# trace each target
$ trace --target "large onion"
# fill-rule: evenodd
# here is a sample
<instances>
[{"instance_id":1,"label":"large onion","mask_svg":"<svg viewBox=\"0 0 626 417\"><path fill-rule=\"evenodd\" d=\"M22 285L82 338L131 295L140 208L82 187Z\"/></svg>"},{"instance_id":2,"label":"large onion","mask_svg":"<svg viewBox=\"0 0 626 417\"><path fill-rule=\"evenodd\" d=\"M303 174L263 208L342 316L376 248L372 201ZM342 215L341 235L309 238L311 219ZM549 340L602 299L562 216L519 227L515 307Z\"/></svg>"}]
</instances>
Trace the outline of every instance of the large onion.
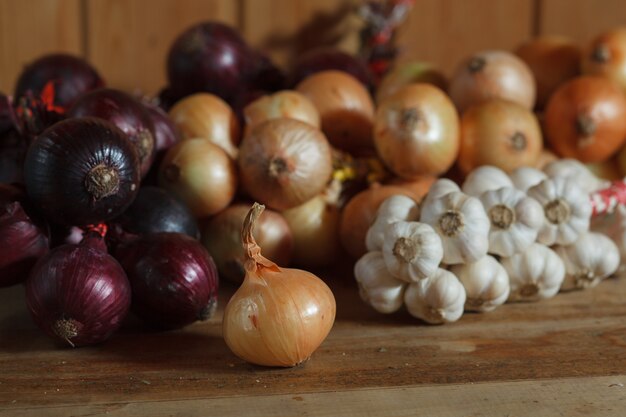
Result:
<instances>
[{"instance_id":1,"label":"large onion","mask_svg":"<svg viewBox=\"0 0 626 417\"><path fill-rule=\"evenodd\" d=\"M409 62L398 66L384 76L379 85L376 92L376 102L380 103L388 97L394 94L405 86L416 83L426 83L431 84L443 90L447 90L447 81L444 74L428 63L422 62Z\"/></svg>"},{"instance_id":2,"label":"large onion","mask_svg":"<svg viewBox=\"0 0 626 417\"><path fill-rule=\"evenodd\" d=\"M266 95L259 98L244 108L245 128L247 133L257 125L267 120L279 118L287 118L299 120L310 124L318 128L320 127L320 117L318 111L310 100L302 94L295 91L285 90L270 95Z\"/></svg>"},{"instance_id":3,"label":"large onion","mask_svg":"<svg viewBox=\"0 0 626 417\"><path fill-rule=\"evenodd\" d=\"M582 61L582 69L584 74L603 76L611 79L618 83L626 92L626 28L622 27L605 32L596 37L586 49Z\"/></svg>"}]
</instances>

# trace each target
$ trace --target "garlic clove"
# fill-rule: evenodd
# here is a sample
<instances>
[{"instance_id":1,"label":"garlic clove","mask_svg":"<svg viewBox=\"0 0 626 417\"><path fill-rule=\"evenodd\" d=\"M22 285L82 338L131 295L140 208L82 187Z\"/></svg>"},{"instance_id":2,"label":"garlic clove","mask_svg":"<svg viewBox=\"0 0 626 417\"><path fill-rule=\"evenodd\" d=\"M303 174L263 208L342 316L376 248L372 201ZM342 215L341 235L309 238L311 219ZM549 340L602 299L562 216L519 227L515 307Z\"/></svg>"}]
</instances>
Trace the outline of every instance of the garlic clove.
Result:
<instances>
[{"instance_id":1,"label":"garlic clove","mask_svg":"<svg viewBox=\"0 0 626 417\"><path fill-rule=\"evenodd\" d=\"M454 192L460 192L461 190L457 184L453 181L446 178L441 178L435 181L424 198L423 202L434 200L438 199L449 193Z\"/></svg>"},{"instance_id":2,"label":"garlic clove","mask_svg":"<svg viewBox=\"0 0 626 417\"><path fill-rule=\"evenodd\" d=\"M568 178L575 182L583 191L584 193L588 194L606 187L609 183L596 177L586 166L576 159L558 159L547 164L543 169L549 178Z\"/></svg>"},{"instance_id":3,"label":"garlic clove","mask_svg":"<svg viewBox=\"0 0 626 417\"><path fill-rule=\"evenodd\" d=\"M356 280L359 286L359 294L363 300L379 312L387 314L392 313L400 309L403 304L403 299L406 283L395 278L387 270L386 265L381 252L368 252L357 261L354 268L354 272Z\"/></svg>"},{"instance_id":4,"label":"garlic clove","mask_svg":"<svg viewBox=\"0 0 626 417\"><path fill-rule=\"evenodd\" d=\"M382 249L384 232L387 225L399 220L408 221L418 220L419 216L419 205L412 199L403 195L395 195L388 198L382 203L377 212L376 218L374 222L367 231L366 238L366 246L369 251L379 251Z\"/></svg>"},{"instance_id":5,"label":"garlic clove","mask_svg":"<svg viewBox=\"0 0 626 417\"><path fill-rule=\"evenodd\" d=\"M626 269L626 207L622 206L618 206L615 211L611 214L595 217L592 220L591 230L595 232L604 234L612 240L617 246L620 257L620 261L619 272L624 272Z\"/></svg>"},{"instance_id":6,"label":"garlic clove","mask_svg":"<svg viewBox=\"0 0 626 417\"><path fill-rule=\"evenodd\" d=\"M424 223L399 221L386 225L382 252L387 269L394 277L407 282L416 282L433 274L438 268L443 256L443 248L441 239L432 227Z\"/></svg>"},{"instance_id":7,"label":"garlic clove","mask_svg":"<svg viewBox=\"0 0 626 417\"><path fill-rule=\"evenodd\" d=\"M410 314L427 322L433 324L439 324L453 322L458 320L462 316L466 299L466 295L465 290L462 284L452 272L442 269L438 269L432 276L415 283L410 284L406 289L404 297L405 303Z\"/></svg>"},{"instance_id":8,"label":"garlic clove","mask_svg":"<svg viewBox=\"0 0 626 417\"><path fill-rule=\"evenodd\" d=\"M511 180L515 188L525 192L530 188L538 184L545 179L549 177L543 172L535 168L529 167L522 167L513 171L510 175Z\"/></svg>"},{"instance_id":9,"label":"garlic clove","mask_svg":"<svg viewBox=\"0 0 626 417\"><path fill-rule=\"evenodd\" d=\"M487 165L476 168L466 178L462 186L462 191L471 196L478 197L486 191L498 189L502 187L513 187L513 183L507 174L502 170L494 166Z\"/></svg>"},{"instance_id":10,"label":"garlic clove","mask_svg":"<svg viewBox=\"0 0 626 417\"><path fill-rule=\"evenodd\" d=\"M508 298L510 290L508 274L504 268L496 259L488 255L475 262L461 265L456 265L451 268L451 272L455 274L465 289L466 293L465 310L470 311L487 312L492 311L498 306L505 303Z\"/></svg>"}]
</instances>

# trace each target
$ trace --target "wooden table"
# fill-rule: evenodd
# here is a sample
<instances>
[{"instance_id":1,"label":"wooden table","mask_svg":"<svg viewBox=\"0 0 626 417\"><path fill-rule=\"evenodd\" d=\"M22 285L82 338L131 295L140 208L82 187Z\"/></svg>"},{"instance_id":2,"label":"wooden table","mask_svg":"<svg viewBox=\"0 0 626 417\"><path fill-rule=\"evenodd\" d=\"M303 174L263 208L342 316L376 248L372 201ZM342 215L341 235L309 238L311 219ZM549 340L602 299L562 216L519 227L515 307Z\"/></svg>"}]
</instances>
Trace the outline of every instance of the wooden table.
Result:
<instances>
[{"instance_id":1,"label":"wooden table","mask_svg":"<svg viewBox=\"0 0 626 417\"><path fill-rule=\"evenodd\" d=\"M609 279L593 290L563 294L542 303L506 305L490 314L467 314L456 324L430 327L404 313L387 316L375 313L359 300L348 266L325 276L343 277L331 283L338 302L338 319L329 337L308 363L292 369L267 369L249 365L231 355L220 335L221 311L216 318L173 332L150 332L131 318L121 331L103 346L75 349L58 348L33 325L24 304L23 287L0 290L0 416L38 416L276 416L316 415L327 416L569 416L626 416L626 279ZM221 301L222 307L233 288L225 288Z\"/></svg>"}]
</instances>

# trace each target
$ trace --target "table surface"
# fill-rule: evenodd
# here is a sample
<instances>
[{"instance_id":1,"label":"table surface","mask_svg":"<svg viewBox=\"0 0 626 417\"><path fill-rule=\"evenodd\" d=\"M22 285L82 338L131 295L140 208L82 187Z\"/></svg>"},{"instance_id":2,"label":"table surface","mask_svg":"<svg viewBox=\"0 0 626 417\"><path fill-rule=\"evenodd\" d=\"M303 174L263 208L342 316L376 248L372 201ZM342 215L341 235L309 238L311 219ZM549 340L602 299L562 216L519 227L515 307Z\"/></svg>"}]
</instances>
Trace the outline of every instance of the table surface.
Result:
<instances>
[{"instance_id":1,"label":"table surface","mask_svg":"<svg viewBox=\"0 0 626 417\"><path fill-rule=\"evenodd\" d=\"M428 326L405 313L381 316L360 301L348 266L319 274L326 277L338 300L337 320L330 336L308 362L292 369L268 369L250 365L232 355L221 337L221 309L214 318L177 331L157 332L145 329L135 318L129 318L121 330L102 346L73 349L58 347L33 325L26 309L22 286L0 290L0 416L208 416L268 415L277 416L313 415L328 416L529 416L626 416L626 279L611 278L592 290L562 294L546 302L509 304L487 314L465 314L458 323L440 326ZM223 306L234 288L223 288L220 301Z\"/></svg>"}]
</instances>

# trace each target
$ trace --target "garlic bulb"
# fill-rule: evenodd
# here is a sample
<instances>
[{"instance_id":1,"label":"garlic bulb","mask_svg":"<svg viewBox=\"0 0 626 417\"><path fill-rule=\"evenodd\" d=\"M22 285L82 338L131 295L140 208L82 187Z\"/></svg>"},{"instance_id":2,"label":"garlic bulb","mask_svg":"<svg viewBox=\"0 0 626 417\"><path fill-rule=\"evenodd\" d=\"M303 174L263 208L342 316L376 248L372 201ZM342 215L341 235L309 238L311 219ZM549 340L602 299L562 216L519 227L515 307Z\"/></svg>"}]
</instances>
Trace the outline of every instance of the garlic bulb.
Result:
<instances>
[{"instance_id":1,"label":"garlic bulb","mask_svg":"<svg viewBox=\"0 0 626 417\"><path fill-rule=\"evenodd\" d=\"M511 187L514 185L508 175L502 170L494 166L481 166L469 173L462 186L462 191L467 194L473 196L478 197L486 191L498 189L502 187Z\"/></svg>"},{"instance_id":2,"label":"garlic bulb","mask_svg":"<svg viewBox=\"0 0 626 417\"><path fill-rule=\"evenodd\" d=\"M433 183L430 188L423 200L422 205L427 201L438 199L451 192L460 192L461 190L457 184L453 181L446 178L440 178Z\"/></svg>"},{"instance_id":3,"label":"garlic bulb","mask_svg":"<svg viewBox=\"0 0 626 417\"><path fill-rule=\"evenodd\" d=\"M504 187L499 189L484 192L480 198L486 211L491 223L489 234L489 252L501 256L511 256L516 253L523 251L536 241L539 229L543 226L544 219L543 208L538 202L521 191L511 187Z\"/></svg>"},{"instance_id":4,"label":"garlic bulb","mask_svg":"<svg viewBox=\"0 0 626 417\"><path fill-rule=\"evenodd\" d=\"M403 304L404 291L407 284L395 278L388 272L381 252L368 252L357 261L354 267L354 274L359 286L359 293L362 299L380 313L392 313L400 309Z\"/></svg>"},{"instance_id":5,"label":"garlic bulb","mask_svg":"<svg viewBox=\"0 0 626 417\"><path fill-rule=\"evenodd\" d=\"M511 172L510 177L515 188L525 192L530 188L538 184L542 181L548 177L545 173L538 169L530 167L521 167Z\"/></svg>"},{"instance_id":6,"label":"garlic bulb","mask_svg":"<svg viewBox=\"0 0 626 417\"><path fill-rule=\"evenodd\" d=\"M561 288L563 290L591 288L595 286L602 280L616 272L620 262L620 256L618 248L612 240L603 234L590 232L582 235L576 242L568 246L560 246L555 248L556 253L560 256L564 263L566 272L565 279Z\"/></svg>"},{"instance_id":7,"label":"garlic bulb","mask_svg":"<svg viewBox=\"0 0 626 417\"><path fill-rule=\"evenodd\" d=\"M591 227L590 227L592 231L602 233L611 239L616 245L618 249L620 257L620 261L619 272L626 270L626 207L618 205L612 214L605 215L592 218Z\"/></svg>"},{"instance_id":8,"label":"garlic bulb","mask_svg":"<svg viewBox=\"0 0 626 417\"><path fill-rule=\"evenodd\" d=\"M546 246L538 243L533 243L526 251L516 254L511 257L501 259L501 263L507 272L509 276L510 291L509 300L514 301L533 301L552 297L557 294L564 279L565 273L565 268L561 259L556 253Z\"/></svg>"},{"instance_id":9,"label":"garlic bulb","mask_svg":"<svg viewBox=\"0 0 626 417\"><path fill-rule=\"evenodd\" d=\"M404 298L407 309L411 315L432 324L438 324L457 321L462 316L466 299L466 295L464 287L454 274L449 271L443 269L439 269L430 277L419 281L408 286L405 292Z\"/></svg>"},{"instance_id":10,"label":"garlic bulb","mask_svg":"<svg viewBox=\"0 0 626 417\"><path fill-rule=\"evenodd\" d=\"M465 289L466 293L465 310L469 311L488 312L493 310L498 306L505 303L508 298L510 290L508 274L502 265L496 259L488 255L475 262L462 265L456 265L451 267L451 272L455 274Z\"/></svg>"},{"instance_id":11,"label":"garlic bulb","mask_svg":"<svg viewBox=\"0 0 626 417\"><path fill-rule=\"evenodd\" d=\"M575 180L561 177L547 179L528 190L528 196L534 198L543 206L545 219L537 237L538 242L548 245L558 244L565 245L573 243L583 233L589 230L590 219L592 211L589 195L580 188Z\"/></svg>"},{"instance_id":12,"label":"garlic bulb","mask_svg":"<svg viewBox=\"0 0 626 417\"><path fill-rule=\"evenodd\" d=\"M378 251L382 250L383 242L383 236L387 225L396 221L410 221L417 220L419 216L419 207L417 203L409 197L402 195L395 195L386 199L380 206L377 212L376 218L374 222L370 227L366 235L366 246L369 251Z\"/></svg>"},{"instance_id":13,"label":"garlic bulb","mask_svg":"<svg viewBox=\"0 0 626 417\"><path fill-rule=\"evenodd\" d=\"M324 340L332 327L335 317L336 305L332 292L321 279L310 273L305 271L280 267L262 256L252 234L252 228L265 207L255 203L246 217L242 232L243 244L246 254L244 282L231 298L226 307L223 320L223 336L226 343L235 355L251 363L268 366L294 366L308 359Z\"/></svg>"},{"instance_id":14,"label":"garlic bulb","mask_svg":"<svg viewBox=\"0 0 626 417\"><path fill-rule=\"evenodd\" d=\"M421 212L421 221L432 226L441 237L444 251L443 262L447 264L456 264L476 261L486 255L489 246L488 237L490 226L490 222L481 203L478 199L459 192L451 192L438 199L424 201Z\"/></svg>"},{"instance_id":15,"label":"garlic bulb","mask_svg":"<svg viewBox=\"0 0 626 417\"><path fill-rule=\"evenodd\" d=\"M431 226L423 223L399 221L386 226L382 253L387 269L394 277L407 282L414 282L432 275L438 268L443 256L443 248L441 239Z\"/></svg>"},{"instance_id":16,"label":"garlic bulb","mask_svg":"<svg viewBox=\"0 0 626 417\"><path fill-rule=\"evenodd\" d=\"M607 186L608 182L597 178L586 166L576 159L558 159L547 164L542 170L551 178L555 178L559 177L572 179L587 194L594 192Z\"/></svg>"}]
</instances>

